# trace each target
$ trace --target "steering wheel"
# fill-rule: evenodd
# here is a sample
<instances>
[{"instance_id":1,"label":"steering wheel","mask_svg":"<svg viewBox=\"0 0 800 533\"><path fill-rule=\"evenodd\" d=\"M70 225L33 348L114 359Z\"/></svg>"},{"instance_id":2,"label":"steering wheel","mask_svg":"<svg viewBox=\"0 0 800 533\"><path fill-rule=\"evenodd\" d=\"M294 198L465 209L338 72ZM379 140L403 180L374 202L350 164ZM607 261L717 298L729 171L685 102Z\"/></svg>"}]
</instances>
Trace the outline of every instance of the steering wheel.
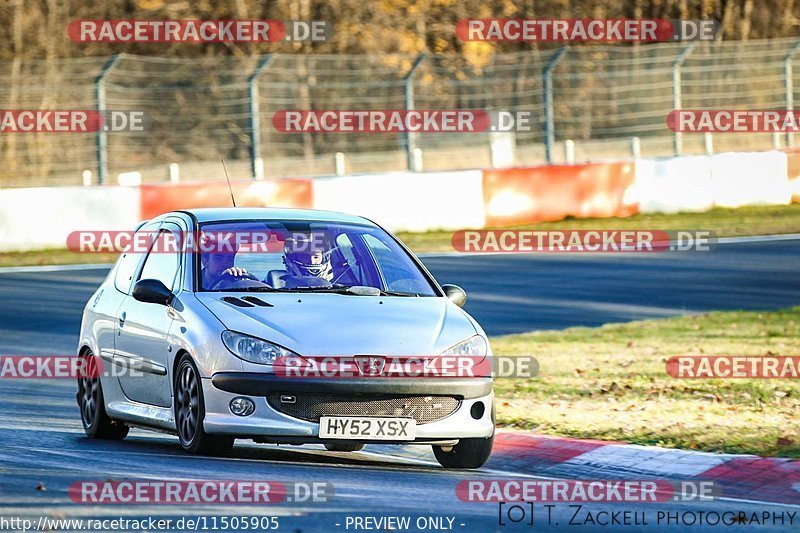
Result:
<instances>
[{"instance_id":1,"label":"steering wheel","mask_svg":"<svg viewBox=\"0 0 800 533\"><path fill-rule=\"evenodd\" d=\"M220 276L216 283L215 282L211 288L213 290L220 289L223 282L228 283L238 280L248 280L260 281L256 276L250 273L246 273L242 275L235 275L231 273L227 272L223 272Z\"/></svg>"}]
</instances>

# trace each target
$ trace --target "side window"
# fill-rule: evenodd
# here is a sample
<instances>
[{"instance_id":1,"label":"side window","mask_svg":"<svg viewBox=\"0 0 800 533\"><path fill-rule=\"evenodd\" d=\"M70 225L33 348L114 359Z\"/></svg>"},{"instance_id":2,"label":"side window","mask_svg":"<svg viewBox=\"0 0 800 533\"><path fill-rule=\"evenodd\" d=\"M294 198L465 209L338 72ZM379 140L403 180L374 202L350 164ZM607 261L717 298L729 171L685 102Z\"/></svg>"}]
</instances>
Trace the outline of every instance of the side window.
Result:
<instances>
[{"instance_id":1,"label":"side window","mask_svg":"<svg viewBox=\"0 0 800 533\"><path fill-rule=\"evenodd\" d=\"M341 253L343 257L348 263L353 264L356 262L352 243L349 238L345 233L342 233L336 238L335 243L336 249Z\"/></svg>"},{"instance_id":2,"label":"side window","mask_svg":"<svg viewBox=\"0 0 800 533\"><path fill-rule=\"evenodd\" d=\"M122 254L122 256L119 260L119 264L116 272L114 284L117 289L125 294L129 294L133 276L143 254L141 253L129 253Z\"/></svg>"},{"instance_id":3,"label":"side window","mask_svg":"<svg viewBox=\"0 0 800 533\"><path fill-rule=\"evenodd\" d=\"M338 283L349 284L365 284L365 282L360 264L356 259L354 247L348 235L342 232L335 240L335 249L346 264L339 265L334 263L334 271Z\"/></svg>"},{"instance_id":4,"label":"side window","mask_svg":"<svg viewBox=\"0 0 800 533\"><path fill-rule=\"evenodd\" d=\"M116 289L126 294L130 294L133 277L144 253L140 252L126 252L120 257L116 272L114 282ZM151 232L156 230L160 223L152 223L144 225L136 234L138 235L145 232Z\"/></svg>"},{"instance_id":5,"label":"side window","mask_svg":"<svg viewBox=\"0 0 800 533\"><path fill-rule=\"evenodd\" d=\"M177 235L171 231L162 230L159 234L146 259L140 275L138 279L156 279L161 281L165 286L171 290L174 288L174 283L179 266L180 254L173 251L168 251L174 249L174 243L177 242Z\"/></svg>"}]
</instances>

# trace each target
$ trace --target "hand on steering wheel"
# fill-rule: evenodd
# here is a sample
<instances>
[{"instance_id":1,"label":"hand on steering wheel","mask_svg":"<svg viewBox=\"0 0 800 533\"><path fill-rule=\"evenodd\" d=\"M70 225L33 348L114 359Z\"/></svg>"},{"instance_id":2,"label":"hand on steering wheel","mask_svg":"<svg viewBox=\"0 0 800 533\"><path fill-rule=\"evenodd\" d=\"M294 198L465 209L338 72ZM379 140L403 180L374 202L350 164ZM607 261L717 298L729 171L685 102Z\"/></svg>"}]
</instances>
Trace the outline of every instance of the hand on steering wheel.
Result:
<instances>
[{"instance_id":1,"label":"hand on steering wheel","mask_svg":"<svg viewBox=\"0 0 800 533\"><path fill-rule=\"evenodd\" d=\"M220 274L235 277L249 277L253 279L258 279L253 275L248 273L246 269L239 267L234 266L226 269Z\"/></svg>"},{"instance_id":2,"label":"hand on steering wheel","mask_svg":"<svg viewBox=\"0 0 800 533\"><path fill-rule=\"evenodd\" d=\"M220 275L219 279L215 282L211 288L213 290L222 288L220 286L225 282L229 282L238 279L249 279L259 281L257 277L249 273L244 269L240 267L232 267L223 271Z\"/></svg>"}]
</instances>

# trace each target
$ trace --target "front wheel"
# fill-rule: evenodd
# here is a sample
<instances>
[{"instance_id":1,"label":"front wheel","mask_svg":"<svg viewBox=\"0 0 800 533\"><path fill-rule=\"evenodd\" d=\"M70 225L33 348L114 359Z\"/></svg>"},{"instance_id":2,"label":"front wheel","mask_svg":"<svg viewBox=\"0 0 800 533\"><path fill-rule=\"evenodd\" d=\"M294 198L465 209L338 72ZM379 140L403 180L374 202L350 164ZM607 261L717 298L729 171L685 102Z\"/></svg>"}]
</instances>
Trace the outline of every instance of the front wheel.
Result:
<instances>
[{"instance_id":1,"label":"front wheel","mask_svg":"<svg viewBox=\"0 0 800 533\"><path fill-rule=\"evenodd\" d=\"M199 373L189 355L185 353L179 362L175 380L175 391L174 412L177 431L182 448L190 453L204 455L221 455L230 451L234 444L235 438L226 436L210 435L205 432L203 425L205 414L205 407Z\"/></svg>"},{"instance_id":2,"label":"front wheel","mask_svg":"<svg viewBox=\"0 0 800 533\"><path fill-rule=\"evenodd\" d=\"M105 411L104 398L101 383L99 377L99 368L96 357L89 351L80 356L84 363L82 376L78 378L78 387L77 400L81 413L82 425L87 436L91 438L114 440L123 440L129 432L129 427L122 423L111 419Z\"/></svg>"},{"instance_id":3,"label":"front wheel","mask_svg":"<svg viewBox=\"0 0 800 533\"><path fill-rule=\"evenodd\" d=\"M487 438L472 438L462 439L453 447L445 448L438 446L432 446L436 460L445 468L460 469L474 469L479 468L485 464L488 460L492 451L494 436Z\"/></svg>"}]
</instances>

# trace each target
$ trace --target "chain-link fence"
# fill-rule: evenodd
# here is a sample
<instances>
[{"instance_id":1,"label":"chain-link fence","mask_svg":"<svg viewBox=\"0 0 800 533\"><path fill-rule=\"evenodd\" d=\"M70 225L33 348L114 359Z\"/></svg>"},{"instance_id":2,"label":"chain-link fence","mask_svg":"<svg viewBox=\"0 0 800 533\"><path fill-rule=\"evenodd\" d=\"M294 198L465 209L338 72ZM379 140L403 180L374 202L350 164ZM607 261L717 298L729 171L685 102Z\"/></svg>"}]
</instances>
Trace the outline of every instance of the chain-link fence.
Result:
<instances>
[{"instance_id":1,"label":"chain-link fence","mask_svg":"<svg viewBox=\"0 0 800 533\"><path fill-rule=\"evenodd\" d=\"M794 66L799 55L797 38L764 41L643 44L628 46L584 46L493 55L477 62L445 55L412 56L272 55L245 57L174 59L126 55L55 61L17 61L0 64L0 104L6 109L95 109L143 111L147 118L146 131L110 133L0 133L0 187L116 182L120 172L139 172L145 181L221 179L220 157L226 159L231 177L293 177L407 169L414 149L424 171L491 166L490 133L420 133L411 137L390 133L281 133L271 124L276 111L290 109L478 109L532 112L532 131L514 133L514 164L573 161L637 156L661 156L785 146L792 139L772 134L674 134L667 128L666 116L672 109L790 109L800 88Z\"/></svg>"}]
</instances>

